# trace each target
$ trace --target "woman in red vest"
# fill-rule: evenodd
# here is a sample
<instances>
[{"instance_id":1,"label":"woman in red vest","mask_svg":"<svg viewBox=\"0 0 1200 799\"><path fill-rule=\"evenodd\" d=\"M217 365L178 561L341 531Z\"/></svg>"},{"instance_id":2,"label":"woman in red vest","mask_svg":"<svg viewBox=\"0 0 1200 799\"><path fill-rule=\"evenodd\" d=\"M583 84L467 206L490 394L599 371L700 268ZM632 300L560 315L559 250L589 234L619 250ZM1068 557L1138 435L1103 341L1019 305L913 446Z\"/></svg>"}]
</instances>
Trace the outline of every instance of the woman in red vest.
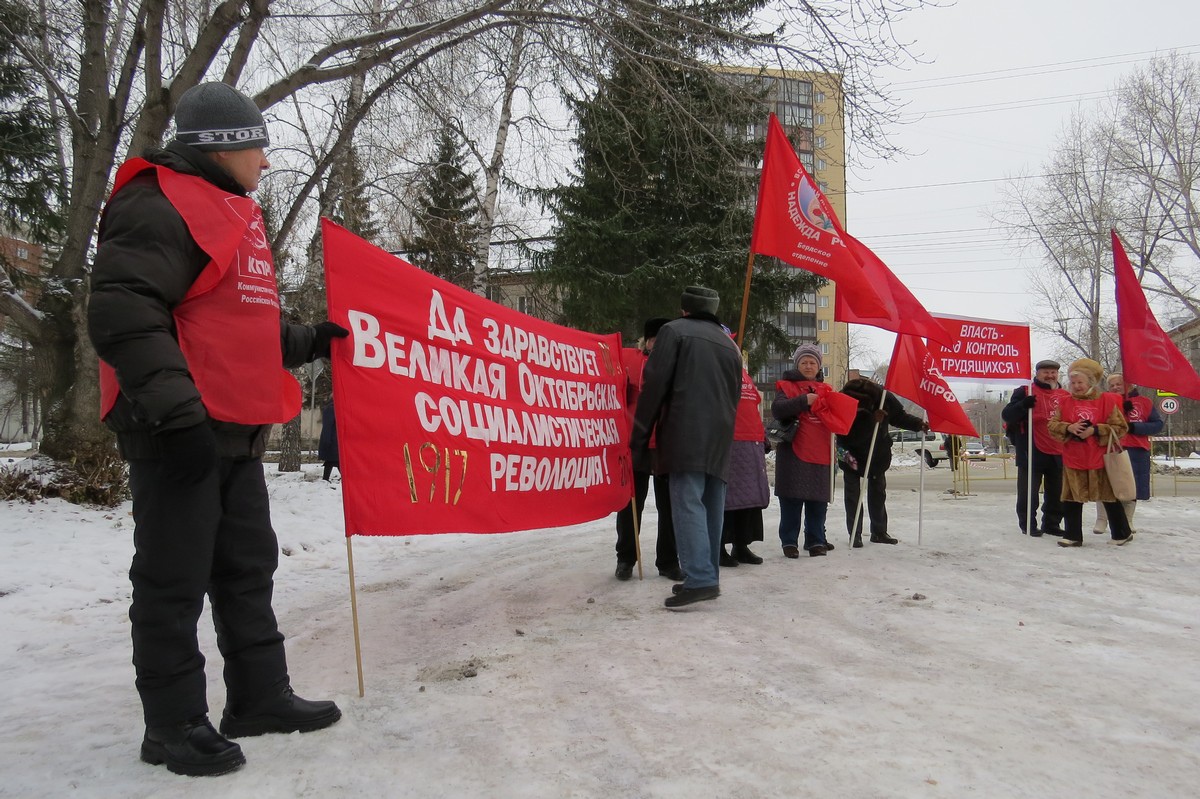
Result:
<instances>
[{"instance_id":1,"label":"woman in red vest","mask_svg":"<svg viewBox=\"0 0 1200 799\"><path fill-rule=\"evenodd\" d=\"M833 389L823 381L821 352L818 344L807 343L799 345L792 356L797 369L787 371L776 384L776 393L772 405L772 416L781 421L800 420L793 441L781 443L777 450L775 472L775 493L780 503L779 536L785 558L799 558L798 539L803 518L804 548L811 557L822 556L834 548L826 539L825 524L831 493L831 432L812 410L813 403L824 393L832 393Z\"/></svg>"},{"instance_id":2,"label":"woman in red vest","mask_svg":"<svg viewBox=\"0 0 1200 799\"><path fill-rule=\"evenodd\" d=\"M349 332L328 321L312 326L283 323L271 251L259 205L248 196L269 164L264 153L269 140L262 114L249 98L222 82L188 88L177 101L175 141L121 166L101 221L88 310L88 332L100 359L102 418L117 435L118 448L128 462L135 523L130 620L136 681L146 726L140 759L188 776L223 774L243 766L246 758L232 738L274 732L306 732L334 724L342 715L334 702L302 700L291 689L283 643L271 602L278 553L261 461L270 424L291 420L300 410L301 388L286 370L330 354L331 339ZM205 661L196 636L206 595L211 605L218 647L223 657L226 703L219 734L207 717Z\"/></svg>"},{"instance_id":3,"label":"woman in red vest","mask_svg":"<svg viewBox=\"0 0 1200 799\"><path fill-rule=\"evenodd\" d=\"M1064 468L1062 492L1064 532L1060 547L1082 547L1082 512L1084 503L1100 501L1104 504L1112 529L1112 537L1120 545L1128 542L1132 536L1123 507L1116 498L1105 471L1103 456L1110 441L1119 441L1128 431L1128 424L1122 412L1123 399L1119 395L1100 391L1102 368L1095 360L1085 358L1074 361L1068 369L1069 396L1063 398L1047 423L1051 435L1063 442L1063 464Z\"/></svg>"},{"instance_id":4,"label":"woman in red vest","mask_svg":"<svg viewBox=\"0 0 1200 799\"><path fill-rule=\"evenodd\" d=\"M770 490L765 461L765 430L762 418L761 395L748 372L743 368L741 391L735 422L734 439L730 454L722 535L722 545L719 561L721 567L735 567L741 564L761 564L764 560L749 549L751 543L763 540L762 510L769 505ZM727 545L732 547L731 551L724 550Z\"/></svg>"},{"instance_id":5,"label":"woman in red vest","mask_svg":"<svg viewBox=\"0 0 1200 799\"><path fill-rule=\"evenodd\" d=\"M1122 502L1129 525L1132 531L1137 500L1150 500L1151 436L1158 434L1163 429L1164 423L1150 398L1141 396L1136 387L1125 382L1122 373L1112 373L1107 380L1108 391L1123 397L1123 412L1129 424L1129 432L1119 443L1128 452L1135 479L1137 492L1134 501ZM1108 524L1107 513L1102 503L1097 503L1097 519L1092 527L1095 534L1107 533Z\"/></svg>"}]
</instances>

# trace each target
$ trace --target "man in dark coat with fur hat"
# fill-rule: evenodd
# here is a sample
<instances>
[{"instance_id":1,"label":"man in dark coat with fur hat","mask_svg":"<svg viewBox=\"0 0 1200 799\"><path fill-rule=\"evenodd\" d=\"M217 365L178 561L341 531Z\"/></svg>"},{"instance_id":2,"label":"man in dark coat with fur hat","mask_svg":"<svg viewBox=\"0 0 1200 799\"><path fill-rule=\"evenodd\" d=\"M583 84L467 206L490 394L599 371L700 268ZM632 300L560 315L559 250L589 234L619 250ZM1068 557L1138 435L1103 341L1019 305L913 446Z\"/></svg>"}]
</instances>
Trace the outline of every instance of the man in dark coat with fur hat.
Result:
<instances>
[{"instance_id":1,"label":"man in dark coat with fur hat","mask_svg":"<svg viewBox=\"0 0 1200 799\"><path fill-rule=\"evenodd\" d=\"M727 471L741 386L742 362L740 352L716 316L720 299L715 291L702 287L687 287L680 298L683 317L662 326L645 367L642 393L638 400L631 443L635 464L646 464L651 433L656 437L659 469L669 474L672 513L680 564L686 576L664 603L672 610L698 601L715 599L719 594L719 563Z\"/></svg>"}]
</instances>

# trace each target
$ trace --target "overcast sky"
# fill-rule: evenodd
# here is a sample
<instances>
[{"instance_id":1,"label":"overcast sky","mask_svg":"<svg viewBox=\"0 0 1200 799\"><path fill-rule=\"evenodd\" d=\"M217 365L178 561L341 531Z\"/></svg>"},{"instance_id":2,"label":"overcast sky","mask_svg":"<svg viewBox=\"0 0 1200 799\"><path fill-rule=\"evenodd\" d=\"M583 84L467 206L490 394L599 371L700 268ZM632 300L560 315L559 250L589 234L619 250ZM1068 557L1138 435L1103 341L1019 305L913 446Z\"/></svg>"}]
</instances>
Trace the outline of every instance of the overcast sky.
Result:
<instances>
[{"instance_id":1,"label":"overcast sky","mask_svg":"<svg viewBox=\"0 0 1200 799\"><path fill-rule=\"evenodd\" d=\"M909 124L893 128L893 142L912 154L890 162L872 161L864 167L852 163L848 178L847 229L879 254L931 312L1023 322L1031 317L1028 270L1037 265L1036 253L1021 253L991 221L988 212L998 210L1007 178L1042 174L1059 132L1073 110L1093 108L1111 92L1118 79L1156 55L1174 49L1200 58L1200 5L1193 0L1145 0L1135 3L1110 0L961 0L953 7L929 9L910 16L896 30L926 62L888 76L897 100L908 103ZM890 356L894 335L867 327L867 343L884 359ZM1033 336L1033 359L1049 354L1051 341Z\"/></svg>"}]
</instances>

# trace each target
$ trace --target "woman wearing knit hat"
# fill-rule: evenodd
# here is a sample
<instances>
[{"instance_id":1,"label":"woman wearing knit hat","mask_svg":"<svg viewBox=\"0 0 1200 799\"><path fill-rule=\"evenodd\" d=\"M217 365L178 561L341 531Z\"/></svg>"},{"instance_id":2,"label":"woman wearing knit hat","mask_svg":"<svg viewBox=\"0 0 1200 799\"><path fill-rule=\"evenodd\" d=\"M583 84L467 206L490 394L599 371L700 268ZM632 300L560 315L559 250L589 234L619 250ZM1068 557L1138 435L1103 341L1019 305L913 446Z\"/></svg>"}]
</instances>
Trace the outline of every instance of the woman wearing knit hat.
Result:
<instances>
[{"instance_id":1,"label":"woman wearing knit hat","mask_svg":"<svg viewBox=\"0 0 1200 799\"><path fill-rule=\"evenodd\" d=\"M1064 479L1062 489L1064 536L1058 545L1066 547L1082 547L1082 515L1084 503L1099 501L1103 503L1112 529L1111 536L1118 545L1128 543L1132 535L1124 509L1114 494L1104 467L1104 453L1109 441L1119 441L1129 430L1128 422L1122 412L1123 399L1117 394L1102 392L1100 388L1103 372L1099 362L1084 358L1075 361L1068 367L1069 395L1063 399L1048 421L1049 432L1063 443Z\"/></svg>"},{"instance_id":2,"label":"woman wearing knit hat","mask_svg":"<svg viewBox=\"0 0 1200 799\"><path fill-rule=\"evenodd\" d=\"M792 356L795 369L787 371L776 384L776 392L772 404L772 416L781 421L800 420L793 441L780 443L776 455L775 492L780 504L779 536L785 558L799 558L799 534L803 518L804 546L810 557L822 556L834 548L826 539L825 523L831 496L830 476L831 462L830 431L812 410L812 405L822 392L832 392L832 388L823 382L821 349L815 342L798 345Z\"/></svg>"}]
</instances>

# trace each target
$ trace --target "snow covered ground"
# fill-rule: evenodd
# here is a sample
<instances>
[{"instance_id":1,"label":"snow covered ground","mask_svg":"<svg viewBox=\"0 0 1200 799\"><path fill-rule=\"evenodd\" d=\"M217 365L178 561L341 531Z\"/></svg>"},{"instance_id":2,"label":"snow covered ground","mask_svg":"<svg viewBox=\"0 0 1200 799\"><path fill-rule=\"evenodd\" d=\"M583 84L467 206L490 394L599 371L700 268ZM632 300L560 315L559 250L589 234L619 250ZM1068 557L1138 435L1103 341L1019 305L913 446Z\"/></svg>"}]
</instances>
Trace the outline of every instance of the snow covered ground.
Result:
<instances>
[{"instance_id":1,"label":"snow covered ground","mask_svg":"<svg viewBox=\"0 0 1200 799\"><path fill-rule=\"evenodd\" d=\"M0 797L889 797L1193 797L1200 774L1200 498L1167 496L1138 506L1136 541L1119 548L1090 533L1082 550L1016 535L1011 495L998 491L958 500L927 489L921 547L917 547L916 491L890 492L891 530L903 543L849 550L836 502L828 525L837 549L825 558L783 559L775 535L778 507L766 510L765 565L722 570L722 597L676 614L662 608L670 586L649 564L645 580L615 581L612 519L567 528L488 536L353 539L366 694L358 696L339 485L270 470L275 521L283 552L275 603L288 643L293 683L304 697L337 699L346 714L336 727L313 734L243 739L248 765L228 777L186 779L138 762L141 716L133 685L127 614L132 525L128 506L105 512L56 502L0 505L0 684L4 685L0 737ZM203 630L214 718L223 706L220 663L206 615Z\"/></svg>"}]
</instances>

